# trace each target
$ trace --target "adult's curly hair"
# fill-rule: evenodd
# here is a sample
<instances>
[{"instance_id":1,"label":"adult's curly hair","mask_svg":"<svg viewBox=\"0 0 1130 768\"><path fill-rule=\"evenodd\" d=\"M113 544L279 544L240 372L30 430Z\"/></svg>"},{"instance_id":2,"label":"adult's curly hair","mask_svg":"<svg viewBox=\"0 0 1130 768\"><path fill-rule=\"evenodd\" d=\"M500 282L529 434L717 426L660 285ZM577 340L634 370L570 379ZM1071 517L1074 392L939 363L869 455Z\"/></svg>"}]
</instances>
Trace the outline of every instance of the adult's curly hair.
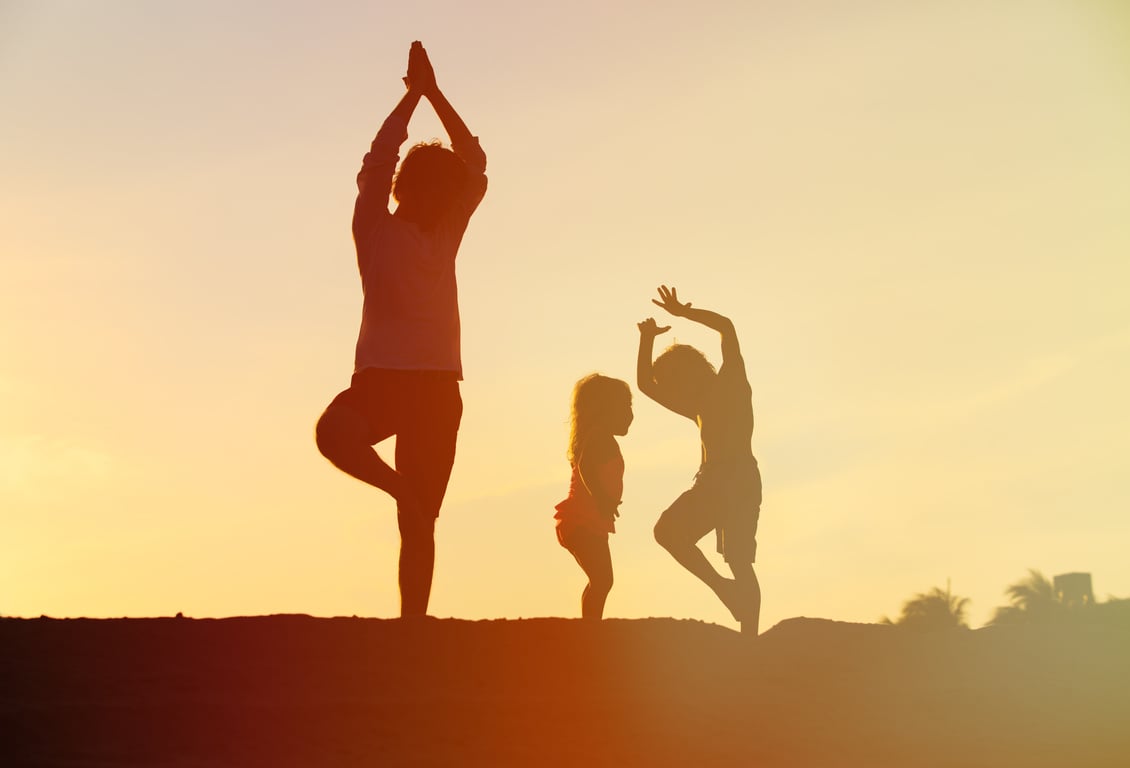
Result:
<instances>
[{"instance_id":1,"label":"adult's curly hair","mask_svg":"<svg viewBox=\"0 0 1130 768\"><path fill-rule=\"evenodd\" d=\"M418 143L409 149L393 181L392 196L400 204L410 205L423 219L420 223L427 227L434 226L466 187L468 174L464 163L452 150L445 147L438 141Z\"/></svg>"}]
</instances>

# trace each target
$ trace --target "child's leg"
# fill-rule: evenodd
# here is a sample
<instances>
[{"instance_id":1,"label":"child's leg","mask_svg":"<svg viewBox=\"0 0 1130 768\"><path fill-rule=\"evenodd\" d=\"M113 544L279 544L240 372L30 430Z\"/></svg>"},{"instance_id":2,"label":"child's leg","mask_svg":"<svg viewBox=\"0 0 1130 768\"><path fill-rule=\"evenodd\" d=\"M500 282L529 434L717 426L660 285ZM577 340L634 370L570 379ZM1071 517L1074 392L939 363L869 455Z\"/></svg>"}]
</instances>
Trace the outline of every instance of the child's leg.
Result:
<instances>
[{"instance_id":1,"label":"child's leg","mask_svg":"<svg viewBox=\"0 0 1130 768\"><path fill-rule=\"evenodd\" d=\"M761 589L752 563L730 563L737 587L740 610L737 617L741 623L741 633L757 636L759 631L759 618L761 603Z\"/></svg>"},{"instance_id":2,"label":"child's leg","mask_svg":"<svg viewBox=\"0 0 1130 768\"><path fill-rule=\"evenodd\" d=\"M601 620L607 597L613 584L613 573L608 539L607 535L597 535L578 532L571 539L569 549L589 580L582 594L582 618L586 619Z\"/></svg>"},{"instance_id":3,"label":"child's leg","mask_svg":"<svg viewBox=\"0 0 1130 768\"><path fill-rule=\"evenodd\" d=\"M698 495L694 488L681 495L660 517L654 528L655 539L665 549L685 568L711 588L736 616L736 586L734 580L722 576L711 564L697 545L698 541L714 528L714 521L710 517L708 510L700 508Z\"/></svg>"}]
</instances>

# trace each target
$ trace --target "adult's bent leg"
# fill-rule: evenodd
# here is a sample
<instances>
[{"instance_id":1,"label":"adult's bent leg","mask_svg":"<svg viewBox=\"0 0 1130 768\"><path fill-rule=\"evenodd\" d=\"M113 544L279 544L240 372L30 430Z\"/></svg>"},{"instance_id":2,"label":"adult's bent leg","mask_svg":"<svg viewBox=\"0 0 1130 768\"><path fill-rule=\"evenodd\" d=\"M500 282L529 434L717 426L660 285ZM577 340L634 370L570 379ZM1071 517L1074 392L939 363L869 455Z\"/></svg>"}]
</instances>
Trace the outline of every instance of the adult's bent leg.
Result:
<instances>
[{"instance_id":1,"label":"adult's bent leg","mask_svg":"<svg viewBox=\"0 0 1130 768\"><path fill-rule=\"evenodd\" d=\"M406 483L401 474L387 464L372 447L370 431L363 416L347 406L335 402L330 404L320 418L315 429L316 442L320 452L335 466L350 475L370 485L385 491L398 500L406 493ZM380 440L390 435L381 435Z\"/></svg>"}]
</instances>

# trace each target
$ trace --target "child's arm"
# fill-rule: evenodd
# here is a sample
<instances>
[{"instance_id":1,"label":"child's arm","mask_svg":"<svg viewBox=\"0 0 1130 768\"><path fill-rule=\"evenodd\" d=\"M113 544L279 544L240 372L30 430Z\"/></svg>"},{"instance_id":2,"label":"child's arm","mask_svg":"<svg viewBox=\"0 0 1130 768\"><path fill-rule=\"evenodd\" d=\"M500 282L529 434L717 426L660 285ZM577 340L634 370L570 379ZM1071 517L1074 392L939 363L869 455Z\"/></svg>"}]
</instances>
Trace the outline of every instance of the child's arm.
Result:
<instances>
[{"instance_id":1,"label":"child's arm","mask_svg":"<svg viewBox=\"0 0 1130 768\"><path fill-rule=\"evenodd\" d=\"M706 326L720 333L723 363L730 363L744 366L741 355L735 327L730 319L715 312L698 308L693 308L690 302L682 303L678 300L675 288L660 286L658 290L661 300L652 300L654 304L661 307L673 315L683 317Z\"/></svg>"},{"instance_id":2,"label":"child's arm","mask_svg":"<svg viewBox=\"0 0 1130 768\"><path fill-rule=\"evenodd\" d=\"M364 156L361 169L357 176L358 193L353 218L353 231L355 239L379 217L388 214L388 201L393 177L398 159L399 148L407 138L408 124L424 92L420 87L415 87L405 78L408 90L382 124L370 147L370 151Z\"/></svg>"},{"instance_id":3,"label":"child's arm","mask_svg":"<svg viewBox=\"0 0 1130 768\"><path fill-rule=\"evenodd\" d=\"M600 514L610 520L619 516L618 508L621 502L623 487L623 464L618 447L612 439L610 445L594 446L582 454L578 462L578 471L582 482L594 501Z\"/></svg>"},{"instance_id":4,"label":"child's arm","mask_svg":"<svg viewBox=\"0 0 1130 768\"><path fill-rule=\"evenodd\" d=\"M637 387L641 392L669 410L695 421L698 414L691 413L666 391L655 381L653 371L653 349L655 337L669 330L670 326L659 327L652 317L638 323L640 338L637 362Z\"/></svg>"}]
</instances>

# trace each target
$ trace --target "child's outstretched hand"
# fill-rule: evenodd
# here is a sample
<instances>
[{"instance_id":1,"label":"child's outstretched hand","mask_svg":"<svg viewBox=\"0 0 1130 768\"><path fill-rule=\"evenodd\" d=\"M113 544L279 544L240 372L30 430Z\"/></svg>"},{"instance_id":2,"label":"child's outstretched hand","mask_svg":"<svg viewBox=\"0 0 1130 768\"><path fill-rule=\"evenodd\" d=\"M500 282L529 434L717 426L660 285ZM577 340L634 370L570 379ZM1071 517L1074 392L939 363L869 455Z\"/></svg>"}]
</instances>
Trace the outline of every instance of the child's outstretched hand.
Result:
<instances>
[{"instance_id":1,"label":"child's outstretched hand","mask_svg":"<svg viewBox=\"0 0 1130 768\"><path fill-rule=\"evenodd\" d=\"M658 289L660 300L652 299L653 303L675 316L684 316L691 307L691 302L683 303L679 302L675 287L669 288L662 284Z\"/></svg>"},{"instance_id":2,"label":"child's outstretched hand","mask_svg":"<svg viewBox=\"0 0 1130 768\"><path fill-rule=\"evenodd\" d=\"M409 53L407 75L403 80L409 89L418 91L425 95L431 92L436 86L434 71L427 54L420 41L414 41L411 45Z\"/></svg>"},{"instance_id":3,"label":"child's outstretched hand","mask_svg":"<svg viewBox=\"0 0 1130 768\"><path fill-rule=\"evenodd\" d=\"M649 318L638 323L639 330L642 336L653 337L666 332L670 330L670 326L658 326L654 318Z\"/></svg>"}]
</instances>

